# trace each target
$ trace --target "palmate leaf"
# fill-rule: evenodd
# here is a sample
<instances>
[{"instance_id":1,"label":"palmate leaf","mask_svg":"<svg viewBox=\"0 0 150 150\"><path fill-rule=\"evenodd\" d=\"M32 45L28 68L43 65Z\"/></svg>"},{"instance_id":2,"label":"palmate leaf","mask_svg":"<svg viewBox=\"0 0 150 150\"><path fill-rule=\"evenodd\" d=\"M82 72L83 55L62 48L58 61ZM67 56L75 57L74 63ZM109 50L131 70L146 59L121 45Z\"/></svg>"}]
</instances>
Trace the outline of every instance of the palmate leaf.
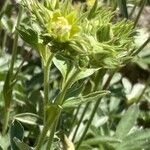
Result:
<instances>
[{"instance_id":1,"label":"palmate leaf","mask_svg":"<svg viewBox=\"0 0 150 150\"><path fill-rule=\"evenodd\" d=\"M76 107L82 104L89 102L95 101L104 96L110 93L107 91L96 91L98 92L94 92L89 94L85 96L81 96L67 99L68 100L65 100L64 104L61 106L64 108Z\"/></svg>"},{"instance_id":2,"label":"palmate leaf","mask_svg":"<svg viewBox=\"0 0 150 150\"><path fill-rule=\"evenodd\" d=\"M129 132L135 124L136 121L139 114L139 109L137 105L132 105L127 111L122 118L117 127L116 131L115 136L121 139L123 139Z\"/></svg>"},{"instance_id":3,"label":"palmate leaf","mask_svg":"<svg viewBox=\"0 0 150 150\"><path fill-rule=\"evenodd\" d=\"M122 139L123 142L117 145L116 148L118 150L140 150L144 148L149 148L150 144L150 129L144 129L146 130L135 131L135 132L128 135Z\"/></svg>"}]
</instances>

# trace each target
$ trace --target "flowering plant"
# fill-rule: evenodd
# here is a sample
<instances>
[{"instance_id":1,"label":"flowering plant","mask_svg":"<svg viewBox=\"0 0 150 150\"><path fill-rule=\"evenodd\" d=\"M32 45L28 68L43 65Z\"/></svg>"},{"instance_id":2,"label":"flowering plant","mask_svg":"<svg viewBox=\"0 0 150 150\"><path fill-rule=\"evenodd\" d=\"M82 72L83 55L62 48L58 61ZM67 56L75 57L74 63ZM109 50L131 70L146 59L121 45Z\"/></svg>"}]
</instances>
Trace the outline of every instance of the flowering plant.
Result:
<instances>
[{"instance_id":1,"label":"flowering plant","mask_svg":"<svg viewBox=\"0 0 150 150\"><path fill-rule=\"evenodd\" d=\"M109 68L113 69L118 67L122 65L126 60L130 59L130 52L134 47L133 33L134 33L133 27L133 23L129 21L123 20L115 23L114 16L114 12L111 12L111 10L104 8L100 7L98 0L96 0L93 6L87 8L85 12L85 8L81 8L75 9L75 7L70 0L65 0L64 1L54 0L56 1L46 0L43 5L36 0L32 0L28 1L27 0L23 0L23 5L26 9L31 17L27 23L21 25L18 29L20 35L23 39L37 50L41 57L43 63L44 73L44 86L44 99L45 103L44 110L45 110L44 119L45 125L38 142L36 148L36 150L40 149L41 143L43 143L43 138L42 136L46 134L45 130L48 131L51 125L55 124L53 130L54 130L60 115L62 107L71 107L74 105L80 103L76 100L65 100L65 96L67 91L73 84L79 80L89 76L101 68ZM48 94L49 90L48 86L49 70L52 59L56 66L61 72L63 77L63 81L60 94L52 101L50 103ZM93 99L107 93L106 91L102 91L94 94ZM51 144L52 139L53 135L51 135L50 141L48 145ZM83 102L87 102L90 100L86 100ZM54 118L54 111L56 116ZM92 95L89 95L88 99Z\"/></svg>"}]
</instances>

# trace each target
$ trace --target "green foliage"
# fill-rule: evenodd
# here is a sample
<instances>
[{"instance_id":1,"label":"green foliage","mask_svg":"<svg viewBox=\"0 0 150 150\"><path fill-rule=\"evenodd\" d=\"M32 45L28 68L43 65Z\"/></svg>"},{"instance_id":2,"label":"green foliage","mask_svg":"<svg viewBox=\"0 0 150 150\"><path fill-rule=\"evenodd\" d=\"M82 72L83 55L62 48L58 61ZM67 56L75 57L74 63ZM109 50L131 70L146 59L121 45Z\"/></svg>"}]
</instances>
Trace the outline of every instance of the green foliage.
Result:
<instances>
[{"instance_id":1,"label":"green foliage","mask_svg":"<svg viewBox=\"0 0 150 150\"><path fill-rule=\"evenodd\" d=\"M9 149L16 150L47 150L51 149L82 150L89 150L93 149L98 150L148 150L150 146L150 136L149 123L150 119L149 108L150 91L149 84L149 37L145 32L141 34L136 26L144 9L146 1L137 1L113 0L87 0L86 3L67 0L25 0L21 1L15 1L20 5L15 5L13 1L0 2L0 57L0 88L0 133L0 149L5 150ZM137 11L137 15L133 19L134 13Z\"/></svg>"},{"instance_id":2,"label":"green foliage","mask_svg":"<svg viewBox=\"0 0 150 150\"><path fill-rule=\"evenodd\" d=\"M131 131L134 126L136 121L139 114L138 113L138 107L137 105L133 105L128 109L122 118L117 126L116 130L113 136L107 136L99 135L93 138L90 138L84 141L83 144L89 145L93 145L106 144L111 145L114 149L119 150L125 150L129 149L130 150L137 149L148 148L150 143L149 140L150 136L149 129L147 130Z\"/></svg>"},{"instance_id":3,"label":"green foliage","mask_svg":"<svg viewBox=\"0 0 150 150\"><path fill-rule=\"evenodd\" d=\"M134 125L136 120L137 120L138 114L139 116L138 111L138 106L134 105L132 106L131 106L121 120L117 127L116 131L116 135L117 137L122 139L122 138L126 136L126 135L131 129Z\"/></svg>"}]
</instances>

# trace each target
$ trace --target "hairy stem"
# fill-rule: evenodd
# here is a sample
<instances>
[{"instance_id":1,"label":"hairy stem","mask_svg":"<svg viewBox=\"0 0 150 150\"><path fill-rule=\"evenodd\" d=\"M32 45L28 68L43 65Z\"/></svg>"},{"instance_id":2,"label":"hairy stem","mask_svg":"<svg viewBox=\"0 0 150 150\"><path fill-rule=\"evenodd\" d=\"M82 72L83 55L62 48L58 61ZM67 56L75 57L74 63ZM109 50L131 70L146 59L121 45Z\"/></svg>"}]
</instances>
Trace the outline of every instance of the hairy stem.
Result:
<instances>
[{"instance_id":1,"label":"hairy stem","mask_svg":"<svg viewBox=\"0 0 150 150\"><path fill-rule=\"evenodd\" d=\"M36 145L35 150L41 150L41 148L45 139L46 135L48 131L51 127L57 118L52 115L51 115L47 121L46 122L39 137ZM55 115L59 114L59 112L55 112Z\"/></svg>"},{"instance_id":2,"label":"hairy stem","mask_svg":"<svg viewBox=\"0 0 150 150\"><path fill-rule=\"evenodd\" d=\"M63 104L66 93L68 89L72 84L75 76L79 73L79 72L78 68L77 71L75 68L75 71L71 76L66 82L64 86L63 87L62 91L61 92L59 96L58 94L58 97L55 102L56 104L61 106ZM51 130L47 146L47 149L45 150L49 150L51 147L53 140L53 139L57 125L58 125L60 114L61 116L61 110L57 116L56 115L57 118L53 125L52 129Z\"/></svg>"},{"instance_id":3,"label":"hairy stem","mask_svg":"<svg viewBox=\"0 0 150 150\"><path fill-rule=\"evenodd\" d=\"M47 145L46 150L50 150L51 148L51 144L52 146L53 139L57 126L59 119L60 114L59 114L56 119L56 120L53 125L51 129L50 135L48 141Z\"/></svg>"}]
</instances>

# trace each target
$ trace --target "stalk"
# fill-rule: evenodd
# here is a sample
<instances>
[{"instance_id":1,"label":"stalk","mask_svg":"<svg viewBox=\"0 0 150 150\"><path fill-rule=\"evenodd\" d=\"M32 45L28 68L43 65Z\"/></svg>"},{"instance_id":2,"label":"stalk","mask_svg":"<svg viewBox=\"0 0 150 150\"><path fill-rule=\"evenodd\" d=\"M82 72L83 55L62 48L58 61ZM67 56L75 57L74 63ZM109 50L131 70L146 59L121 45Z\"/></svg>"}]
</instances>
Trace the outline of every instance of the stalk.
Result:
<instances>
[{"instance_id":1,"label":"stalk","mask_svg":"<svg viewBox=\"0 0 150 150\"><path fill-rule=\"evenodd\" d=\"M4 34L3 43L2 41L2 46L1 50L2 50L0 54L0 56L4 53L6 41L7 39L7 32L5 30Z\"/></svg>"},{"instance_id":2,"label":"stalk","mask_svg":"<svg viewBox=\"0 0 150 150\"><path fill-rule=\"evenodd\" d=\"M51 53L48 60L45 64L43 59L43 65L44 79L44 109L43 107L44 111L44 125L46 122L47 117L46 110L46 109L49 103L49 81L50 69L52 61L52 59L54 55L52 54Z\"/></svg>"},{"instance_id":3,"label":"stalk","mask_svg":"<svg viewBox=\"0 0 150 150\"><path fill-rule=\"evenodd\" d=\"M78 143L77 142L76 150L78 150L87 132L90 126L96 112L98 108L101 101L101 99L99 99L95 104L92 112L86 126ZM106 90L108 87L113 76L115 72L114 72L110 75L109 76L106 82L103 87L103 90Z\"/></svg>"},{"instance_id":4,"label":"stalk","mask_svg":"<svg viewBox=\"0 0 150 150\"><path fill-rule=\"evenodd\" d=\"M4 114L5 112L4 117L4 121L2 130L2 134L4 135L6 134L9 120L10 110L12 98L12 87L10 87L11 83L11 80L13 76L14 62L15 64L17 53L17 48L18 38L18 34L15 30L15 35L13 44L12 53L12 58L10 63L10 67L5 81L3 92L5 91L10 97L6 97L4 96L5 103ZM18 18L17 22L17 26L18 28L21 19L22 13L22 7L20 7L19 10ZM9 85L6 85L7 84ZM8 99L5 99L6 98Z\"/></svg>"},{"instance_id":5,"label":"stalk","mask_svg":"<svg viewBox=\"0 0 150 150\"><path fill-rule=\"evenodd\" d=\"M81 107L81 105L79 105L77 109L73 110L75 111L75 115L73 111L74 117L73 115L72 123L70 124L72 124L69 132L70 134L72 130L76 119L77 119L77 116Z\"/></svg>"},{"instance_id":6,"label":"stalk","mask_svg":"<svg viewBox=\"0 0 150 150\"><path fill-rule=\"evenodd\" d=\"M150 37L148 37L148 38L137 50L132 52L131 55L131 56L135 56L143 50L147 45L150 41Z\"/></svg>"},{"instance_id":7,"label":"stalk","mask_svg":"<svg viewBox=\"0 0 150 150\"><path fill-rule=\"evenodd\" d=\"M85 106L80 118L77 126L74 133L72 140L73 143L74 141L76 136L79 128L85 115L87 110L88 110L90 103L87 103Z\"/></svg>"},{"instance_id":8,"label":"stalk","mask_svg":"<svg viewBox=\"0 0 150 150\"><path fill-rule=\"evenodd\" d=\"M134 28L135 28L138 22L142 12L147 1L148 0L141 0L141 4L140 2L141 7L139 11L135 21L134 24Z\"/></svg>"},{"instance_id":9,"label":"stalk","mask_svg":"<svg viewBox=\"0 0 150 150\"><path fill-rule=\"evenodd\" d=\"M129 18L133 18L132 17L137 7L137 5L135 4L131 11L129 15Z\"/></svg>"},{"instance_id":10,"label":"stalk","mask_svg":"<svg viewBox=\"0 0 150 150\"><path fill-rule=\"evenodd\" d=\"M45 124L41 133L39 137L38 141L36 145L35 150L41 150L41 148L45 139L46 135L48 131L51 127L53 123L54 123L56 118L54 120L53 116L50 116L46 123ZM55 115L59 114L59 112L55 112L56 114Z\"/></svg>"},{"instance_id":11,"label":"stalk","mask_svg":"<svg viewBox=\"0 0 150 150\"><path fill-rule=\"evenodd\" d=\"M58 97L55 102L56 104L61 106L63 104L66 93L69 87L71 86L75 76L79 73L79 70L77 69L66 82L62 90L62 91ZM58 124L59 118L61 114L61 110L56 117L57 117L57 118L52 127L49 138L46 150L49 150L51 147L52 143L56 128Z\"/></svg>"},{"instance_id":12,"label":"stalk","mask_svg":"<svg viewBox=\"0 0 150 150\"><path fill-rule=\"evenodd\" d=\"M39 137L38 141L36 145L35 150L40 150L45 138L48 131L52 125L54 121L53 116L51 116L47 121L47 109L49 102L49 81L50 69L52 61L54 55L52 54L50 54L50 55L47 61L45 60L46 58L47 60L47 57L45 57L45 59L43 59L42 60L43 65L44 81L44 105L43 109L44 113L43 119L44 117L44 126L42 131Z\"/></svg>"},{"instance_id":13,"label":"stalk","mask_svg":"<svg viewBox=\"0 0 150 150\"><path fill-rule=\"evenodd\" d=\"M51 148L51 144L52 146L53 139L57 126L59 119L59 117L60 113L57 118L52 127L48 141L47 145L46 150L50 150Z\"/></svg>"}]
</instances>

